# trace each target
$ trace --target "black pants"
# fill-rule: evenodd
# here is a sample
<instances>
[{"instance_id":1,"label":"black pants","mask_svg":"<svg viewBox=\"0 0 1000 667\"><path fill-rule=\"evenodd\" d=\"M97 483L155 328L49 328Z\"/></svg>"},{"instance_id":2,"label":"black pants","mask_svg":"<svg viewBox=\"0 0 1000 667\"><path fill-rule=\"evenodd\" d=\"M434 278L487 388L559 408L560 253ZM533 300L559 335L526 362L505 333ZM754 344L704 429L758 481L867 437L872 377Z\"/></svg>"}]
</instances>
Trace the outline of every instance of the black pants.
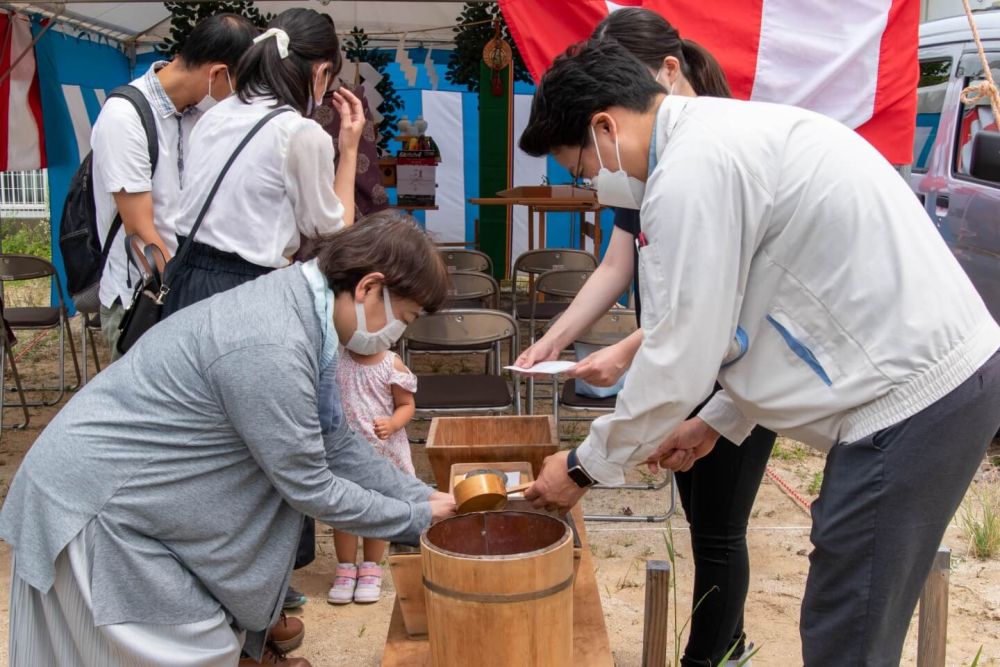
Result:
<instances>
[{"instance_id":1,"label":"black pants","mask_svg":"<svg viewBox=\"0 0 1000 667\"><path fill-rule=\"evenodd\" d=\"M682 667L716 666L735 643L734 657L742 654L745 637L743 610L749 586L750 569L746 535L749 516L776 438L773 432L758 426L739 447L721 437L710 454L697 462L690 471L675 476L680 499L690 526L694 568L693 609L690 634L681 663Z\"/></svg>"},{"instance_id":2,"label":"black pants","mask_svg":"<svg viewBox=\"0 0 1000 667\"><path fill-rule=\"evenodd\" d=\"M170 289L165 302L163 312L164 317L218 293L226 291L269 273L273 269L253 264L234 253L225 252L195 241L184 265L171 267L170 278ZM315 556L315 521L306 516L296 556L295 568L304 567L313 561ZM184 244L186 238L178 237L178 247Z\"/></svg>"},{"instance_id":3,"label":"black pants","mask_svg":"<svg viewBox=\"0 0 1000 667\"><path fill-rule=\"evenodd\" d=\"M812 506L813 528L810 536L814 546L802 606L800 629L804 666L848 665L862 667L898 667L907 629L941 540L1000 425L1000 351L956 389L913 416L855 442L835 444L828 456L819 498Z\"/></svg>"}]
</instances>

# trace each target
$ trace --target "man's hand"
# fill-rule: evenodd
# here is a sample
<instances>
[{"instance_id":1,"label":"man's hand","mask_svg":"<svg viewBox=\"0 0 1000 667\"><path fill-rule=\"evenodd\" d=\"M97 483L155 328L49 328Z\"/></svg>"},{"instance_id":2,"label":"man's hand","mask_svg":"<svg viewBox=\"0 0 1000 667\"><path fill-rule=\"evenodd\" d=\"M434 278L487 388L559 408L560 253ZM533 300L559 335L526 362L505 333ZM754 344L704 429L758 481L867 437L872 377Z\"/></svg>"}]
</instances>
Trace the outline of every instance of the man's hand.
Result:
<instances>
[{"instance_id":1,"label":"man's hand","mask_svg":"<svg viewBox=\"0 0 1000 667\"><path fill-rule=\"evenodd\" d=\"M540 509L556 509L568 511L580 500L587 490L578 486L568 475L567 460L569 453L564 451L550 456L545 459L538 479L524 493L526 499L532 502L533 506Z\"/></svg>"},{"instance_id":2,"label":"man's hand","mask_svg":"<svg viewBox=\"0 0 1000 667\"><path fill-rule=\"evenodd\" d=\"M432 524L455 515L457 510L456 504L452 495L440 492L433 492L429 499L432 515Z\"/></svg>"},{"instance_id":3,"label":"man's hand","mask_svg":"<svg viewBox=\"0 0 1000 667\"><path fill-rule=\"evenodd\" d=\"M648 464L650 472L654 474L661 469L670 469L676 472L685 472L691 468L697 460L707 455L714 447L720 434L697 416L679 424L652 454L643 462Z\"/></svg>"},{"instance_id":4,"label":"man's hand","mask_svg":"<svg viewBox=\"0 0 1000 667\"><path fill-rule=\"evenodd\" d=\"M381 418L377 418L373 421L374 431L375 435L381 440L385 440L398 430L393 426L391 418L387 417L383 417Z\"/></svg>"},{"instance_id":5,"label":"man's hand","mask_svg":"<svg viewBox=\"0 0 1000 667\"><path fill-rule=\"evenodd\" d=\"M589 355L572 368L567 371L566 376L577 378L597 387L610 387L615 385L629 367L635 352L622 342L599 350Z\"/></svg>"}]
</instances>

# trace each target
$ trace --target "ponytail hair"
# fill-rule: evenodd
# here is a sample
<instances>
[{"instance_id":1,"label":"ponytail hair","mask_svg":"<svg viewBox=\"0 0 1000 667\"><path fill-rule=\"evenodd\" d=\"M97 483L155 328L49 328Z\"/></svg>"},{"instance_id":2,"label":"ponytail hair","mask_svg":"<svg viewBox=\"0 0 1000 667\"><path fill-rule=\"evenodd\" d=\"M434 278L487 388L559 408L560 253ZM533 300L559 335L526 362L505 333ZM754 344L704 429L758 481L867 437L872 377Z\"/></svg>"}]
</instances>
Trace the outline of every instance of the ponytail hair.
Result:
<instances>
[{"instance_id":1,"label":"ponytail hair","mask_svg":"<svg viewBox=\"0 0 1000 667\"><path fill-rule=\"evenodd\" d=\"M264 39L252 45L241 58L236 69L236 91L241 101L248 103L255 97L268 97L276 99L276 105L288 105L305 115L313 90L313 63L332 63L331 80L338 74L342 65L340 46L333 19L312 9L293 8L282 12L269 23L268 28L279 28L289 36L288 56L282 59L274 36Z\"/></svg>"},{"instance_id":2,"label":"ponytail hair","mask_svg":"<svg viewBox=\"0 0 1000 667\"><path fill-rule=\"evenodd\" d=\"M649 69L656 71L662 67L663 59L669 56L677 58L681 67L681 72L691 85L698 96L731 97L731 91L723 69L708 50L692 41L682 39L676 29L663 17L648 9L636 7L626 7L610 13L597 27L592 35L594 39L608 39L616 41Z\"/></svg>"}]
</instances>

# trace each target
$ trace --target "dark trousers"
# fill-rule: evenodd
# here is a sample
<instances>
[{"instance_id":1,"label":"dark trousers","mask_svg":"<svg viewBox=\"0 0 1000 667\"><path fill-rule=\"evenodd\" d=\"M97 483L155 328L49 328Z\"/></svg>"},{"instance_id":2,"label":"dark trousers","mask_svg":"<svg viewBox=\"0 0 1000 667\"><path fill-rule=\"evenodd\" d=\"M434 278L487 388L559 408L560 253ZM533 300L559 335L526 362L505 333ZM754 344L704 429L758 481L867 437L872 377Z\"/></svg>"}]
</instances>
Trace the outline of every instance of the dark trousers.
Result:
<instances>
[{"instance_id":1,"label":"dark trousers","mask_svg":"<svg viewBox=\"0 0 1000 667\"><path fill-rule=\"evenodd\" d=\"M195 241L184 265L171 266L169 274L170 290L165 301L163 313L165 317L183 308L269 273L273 269L253 264L234 253L225 252ZM304 567L313 561L315 556L315 520L306 516L296 555L295 568ZM178 236L178 247L182 246L186 239Z\"/></svg>"},{"instance_id":2,"label":"dark trousers","mask_svg":"<svg viewBox=\"0 0 1000 667\"><path fill-rule=\"evenodd\" d=\"M735 644L734 657L742 654L744 645L743 612L749 586L750 568L746 536L748 521L775 439L775 433L758 426L740 446L721 438L712 451L696 463L689 472L675 474L678 492L690 527L695 575L692 607L697 606L692 615L690 636L680 664L684 667L716 666Z\"/></svg>"},{"instance_id":3,"label":"dark trousers","mask_svg":"<svg viewBox=\"0 0 1000 667\"><path fill-rule=\"evenodd\" d=\"M170 290L165 300L163 312L164 317L218 293L226 291L270 272L272 268L259 266L251 263L234 253L225 252L195 241L184 264L175 266L176 258L172 260L167 272ZM186 239L178 236L178 247L182 246Z\"/></svg>"},{"instance_id":4,"label":"dark trousers","mask_svg":"<svg viewBox=\"0 0 1000 667\"><path fill-rule=\"evenodd\" d=\"M1000 352L955 390L915 415L859 441L835 445L828 456L819 498L812 506L813 526L811 536L814 548L802 606L800 630L805 667L839 666L890 667L898 666L908 626L941 540L1000 424Z\"/></svg>"}]
</instances>

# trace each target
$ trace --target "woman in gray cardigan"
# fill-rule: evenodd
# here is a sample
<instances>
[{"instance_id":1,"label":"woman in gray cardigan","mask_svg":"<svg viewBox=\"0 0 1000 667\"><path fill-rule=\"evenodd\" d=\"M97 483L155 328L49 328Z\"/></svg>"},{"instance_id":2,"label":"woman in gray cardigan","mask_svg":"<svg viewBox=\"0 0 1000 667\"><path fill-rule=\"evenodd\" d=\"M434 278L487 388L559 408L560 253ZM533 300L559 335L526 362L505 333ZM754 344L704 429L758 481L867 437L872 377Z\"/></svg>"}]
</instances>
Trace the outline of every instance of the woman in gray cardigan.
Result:
<instances>
[{"instance_id":1,"label":"woman in gray cardigan","mask_svg":"<svg viewBox=\"0 0 1000 667\"><path fill-rule=\"evenodd\" d=\"M322 244L315 261L283 269L184 309L154 327L124 356L78 393L39 436L15 476L0 518L0 537L11 545L14 553L10 613L10 665L193 666L236 665L241 648L259 659L266 631L278 615L290 575L303 514L364 537L414 542L431 521L454 513L454 500L403 474L342 425L338 401L317 391L335 366L338 345L381 348L390 345L422 310L436 310L447 296L448 275L430 238L403 215L383 213L338 233Z\"/></svg>"}]
</instances>

